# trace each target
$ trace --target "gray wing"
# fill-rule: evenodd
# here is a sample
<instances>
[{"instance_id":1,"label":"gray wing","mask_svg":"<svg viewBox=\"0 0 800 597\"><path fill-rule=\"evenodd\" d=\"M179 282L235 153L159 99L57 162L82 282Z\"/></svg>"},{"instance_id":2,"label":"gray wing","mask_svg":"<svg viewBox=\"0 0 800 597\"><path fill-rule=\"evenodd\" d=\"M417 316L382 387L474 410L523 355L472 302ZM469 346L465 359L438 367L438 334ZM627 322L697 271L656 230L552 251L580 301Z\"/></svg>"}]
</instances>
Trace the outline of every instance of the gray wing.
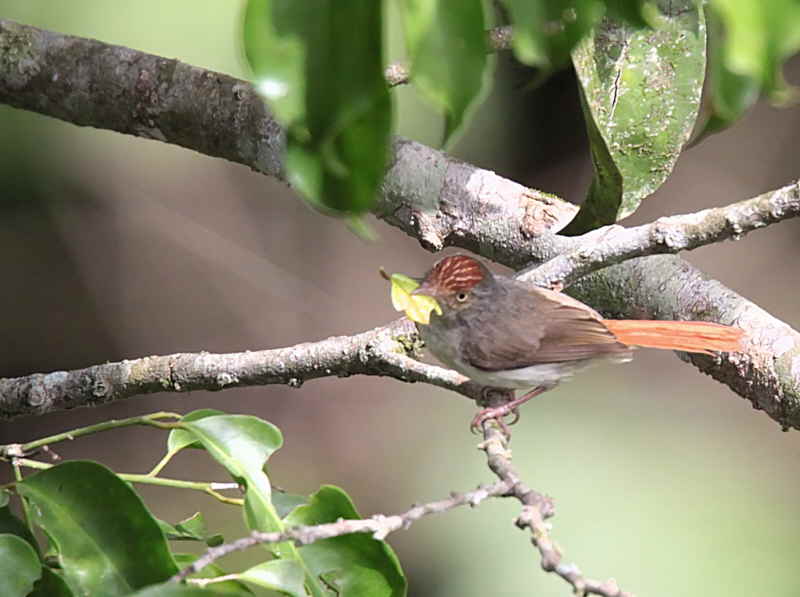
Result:
<instances>
[{"instance_id":1,"label":"gray wing","mask_svg":"<svg viewBox=\"0 0 800 597\"><path fill-rule=\"evenodd\" d=\"M479 369L490 371L520 368L539 364L577 361L607 355L631 353L629 347L619 342L603 323L599 314L568 296L544 289L530 289L531 300L510 307L510 317L505 314L499 318L495 312L483 314L468 323L484 330L492 328L498 333L468 334L472 338L479 338L478 342L465 342L462 346L463 354L470 365Z\"/></svg>"}]
</instances>

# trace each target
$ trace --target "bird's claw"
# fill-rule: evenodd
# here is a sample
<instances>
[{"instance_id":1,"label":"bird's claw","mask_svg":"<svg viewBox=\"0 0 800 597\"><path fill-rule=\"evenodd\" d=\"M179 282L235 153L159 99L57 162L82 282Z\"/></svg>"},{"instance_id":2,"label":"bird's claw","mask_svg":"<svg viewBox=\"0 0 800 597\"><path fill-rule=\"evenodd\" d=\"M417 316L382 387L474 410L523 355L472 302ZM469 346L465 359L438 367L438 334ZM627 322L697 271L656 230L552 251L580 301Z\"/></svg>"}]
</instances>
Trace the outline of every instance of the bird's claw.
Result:
<instances>
[{"instance_id":1,"label":"bird's claw","mask_svg":"<svg viewBox=\"0 0 800 597\"><path fill-rule=\"evenodd\" d=\"M479 411L473 418L470 425L470 429L472 433L479 433L483 430L484 423L490 420L495 420L501 428L504 434L509 437L511 436L509 426L517 423L520 417L518 408L510 403L508 404L485 408ZM504 418L510 414L514 415L514 419L509 423L504 422Z\"/></svg>"},{"instance_id":2,"label":"bird's claw","mask_svg":"<svg viewBox=\"0 0 800 597\"><path fill-rule=\"evenodd\" d=\"M507 436L510 437L510 431L503 418L510 414L514 414L514 420L509 424L515 424L520 418L518 407L533 398L541 394L552 386L538 386L519 398L516 398L498 406L484 408L476 414L471 423L470 428L473 433L481 431L485 422L489 420L495 420Z\"/></svg>"}]
</instances>

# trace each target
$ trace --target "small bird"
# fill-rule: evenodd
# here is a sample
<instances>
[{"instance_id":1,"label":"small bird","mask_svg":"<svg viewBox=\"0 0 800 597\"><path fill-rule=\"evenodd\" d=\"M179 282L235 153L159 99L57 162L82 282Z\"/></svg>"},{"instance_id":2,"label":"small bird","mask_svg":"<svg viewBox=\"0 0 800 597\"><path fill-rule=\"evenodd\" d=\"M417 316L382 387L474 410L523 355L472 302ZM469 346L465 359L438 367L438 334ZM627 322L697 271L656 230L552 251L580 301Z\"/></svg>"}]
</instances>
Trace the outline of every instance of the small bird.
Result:
<instances>
[{"instance_id":1,"label":"small bird","mask_svg":"<svg viewBox=\"0 0 800 597\"><path fill-rule=\"evenodd\" d=\"M527 393L503 405L482 409L472 421L471 429L479 429L488 419L495 419L504 426L503 418L512 413L518 416L518 408L521 404L554 387L577 372L596 362L625 362L631 359L634 347L646 347L708 354L740 351L743 331L738 328L709 322L622 320L605 319L591 307L560 292L531 286L507 276L494 274L480 261L468 255L455 255L439 260L411 294L432 297L439 308L423 318L414 317L422 338L433 355L443 363L488 389L497 388L508 390L529 389Z\"/></svg>"}]
</instances>

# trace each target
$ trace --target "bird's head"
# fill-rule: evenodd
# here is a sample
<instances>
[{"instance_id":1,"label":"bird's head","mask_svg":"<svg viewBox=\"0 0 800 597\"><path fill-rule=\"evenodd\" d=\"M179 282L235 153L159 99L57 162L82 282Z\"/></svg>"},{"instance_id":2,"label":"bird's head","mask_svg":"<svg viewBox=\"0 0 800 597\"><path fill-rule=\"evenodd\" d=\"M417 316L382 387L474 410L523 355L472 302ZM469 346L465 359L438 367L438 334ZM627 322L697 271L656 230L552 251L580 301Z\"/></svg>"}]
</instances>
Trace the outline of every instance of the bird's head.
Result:
<instances>
[{"instance_id":1,"label":"bird's head","mask_svg":"<svg viewBox=\"0 0 800 597\"><path fill-rule=\"evenodd\" d=\"M454 255L442 259L436 263L426 275L419 287L413 291L411 295L421 295L431 297L437 301L445 312L459 311L468 306L474 298L477 289L488 285L492 279L492 275L488 268L475 258L465 255Z\"/></svg>"}]
</instances>

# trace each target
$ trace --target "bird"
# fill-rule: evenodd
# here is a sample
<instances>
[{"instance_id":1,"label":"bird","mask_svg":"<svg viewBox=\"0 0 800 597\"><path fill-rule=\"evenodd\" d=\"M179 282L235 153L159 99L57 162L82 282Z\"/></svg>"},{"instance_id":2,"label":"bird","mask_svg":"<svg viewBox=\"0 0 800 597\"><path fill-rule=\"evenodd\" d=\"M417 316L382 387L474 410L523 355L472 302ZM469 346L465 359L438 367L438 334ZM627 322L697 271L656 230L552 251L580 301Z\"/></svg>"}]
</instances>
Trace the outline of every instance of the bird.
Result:
<instances>
[{"instance_id":1,"label":"bird","mask_svg":"<svg viewBox=\"0 0 800 597\"><path fill-rule=\"evenodd\" d=\"M621 363L631 360L635 348L644 347L707 354L741 351L744 332L740 328L709 322L605 319L593 308L561 292L533 286L508 276L493 273L480 259L461 254L446 257L435 263L411 294L435 299L423 315L407 310L407 314L416 321L420 335L430 353L444 364L484 387L485 394L493 389L509 391L528 390L525 394L502 405L483 408L472 420L471 429L479 430L488 419L496 420L507 431L504 417L514 413L514 423L519 417L518 407L591 365L601 362Z\"/></svg>"}]
</instances>

